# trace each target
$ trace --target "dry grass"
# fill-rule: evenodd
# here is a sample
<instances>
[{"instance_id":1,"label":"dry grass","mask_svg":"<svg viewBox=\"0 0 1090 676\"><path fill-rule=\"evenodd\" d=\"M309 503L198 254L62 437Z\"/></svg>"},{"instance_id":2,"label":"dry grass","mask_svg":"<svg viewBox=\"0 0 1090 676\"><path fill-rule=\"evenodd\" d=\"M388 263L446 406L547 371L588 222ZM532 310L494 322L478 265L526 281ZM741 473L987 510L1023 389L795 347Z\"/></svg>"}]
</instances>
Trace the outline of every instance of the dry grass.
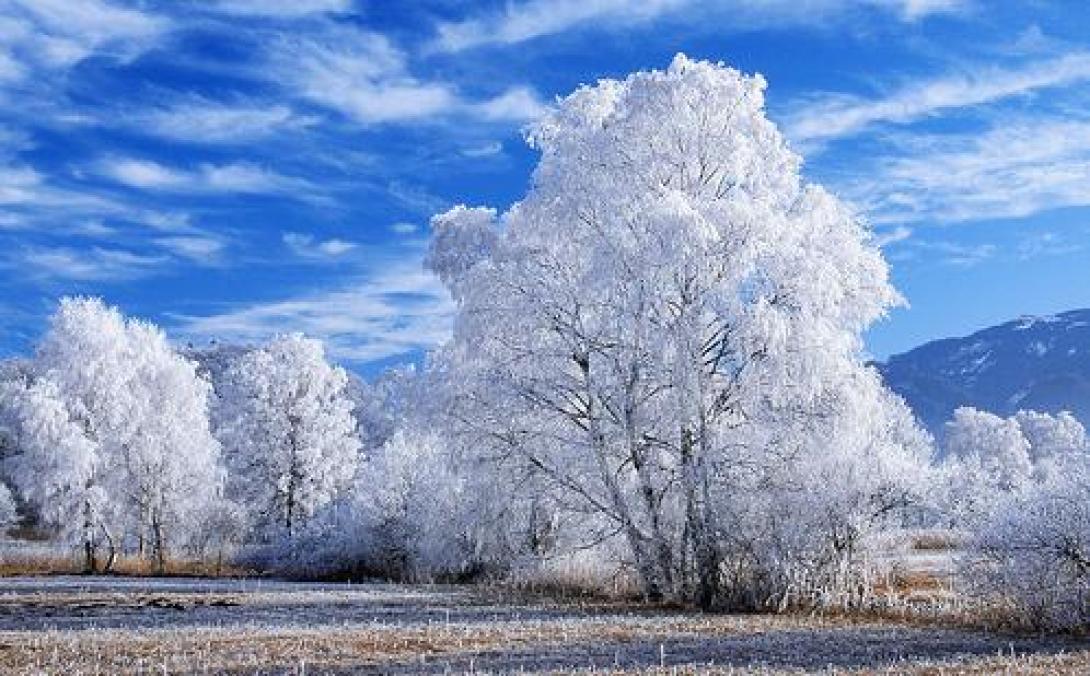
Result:
<instances>
[{"instance_id":1,"label":"dry grass","mask_svg":"<svg viewBox=\"0 0 1090 676\"><path fill-rule=\"evenodd\" d=\"M426 666L455 663L472 665L475 656L532 650L563 653L568 647L592 644L631 645L665 645L679 637L698 636L705 640L726 637L760 636L769 633L879 626L859 619L791 616L696 616L664 621L660 619L590 622L574 624L532 623L480 626L433 624L413 627L395 626L281 630L219 629L160 630L156 631L0 632L0 672L11 674L111 673L118 674L165 673L277 672L298 673L336 669L363 670L393 668L412 671ZM1030 674L1089 673L1090 649L1065 653L967 655L945 660L892 663L885 667L835 669L836 673L959 674L1013 673ZM803 668L786 667L770 668L759 664L725 666L684 664L660 669L645 664L636 669L606 669L604 673L803 673Z\"/></svg>"},{"instance_id":2,"label":"dry grass","mask_svg":"<svg viewBox=\"0 0 1090 676\"><path fill-rule=\"evenodd\" d=\"M198 560L168 559L161 570L154 560L144 557L124 556L117 559L108 574L123 576L144 577L237 577L253 575L254 571L238 566ZM74 554L52 553L14 554L0 555L0 577L66 575L80 575L86 573L83 557Z\"/></svg>"},{"instance_id":3,"label":"dry grass","mask_svg":"<svg viewBox=\"0 0 1090 676\"><path fill-rule=\"evenodd\" d=\"M637 604L569 599L560 603L503 601L472 587L373 585L299 585L282 582L61 579L18 581L0 594L0 665L2 674L275 673L382 671L393 672L494 670L501 673L574 669L627 673L669 665L669 673L797 673L836 669L836 673L989 673L1006 668L1019 673L1078 673L1090 664L1090 646L1064 639L1005 636L948 627L918 619L897 621L858 614L708 615L651 608Z\"/></svg>"},{"instance_id":4,"label":"dry grass","mask_svg":"<svg viewBox=\"0 0 1090 676\"><path fill-rule=\"evenodd\" d=\"M310 668L367 667L408 660L424 663L437 658L500 651L594 643L658 643L689 635L702 637L755 635L773 631L868 626L872 623L846 618L753 615L749 616L697 616L667 620L652 618L557 624L550 622L487 625L433 624L421 626L380 626L363 628L294 630L202 629L133 632L120 630L72 632L0 632L0 672L14 674L76 672L120 673L214 671L292 668L304 663Z\"/></svg>"},{"instance_id":5,"label":"dry grass","mask_svg":"<svg viewBox=\"0 0 1090 676\"><path fill-rule=\"evenodd\" d=\"M57 555L53 556L39 555L32 557L6 557L0 558L0 577L7 577L29 575L46 575L77 574L81 572L82 568L73 556Z\"/></svg>"},{"instance_id":6,"label":"dry grass","mask_svg":"<svg viewBox=\"0 0 1090 676\"><path fill-rule=\"evenodd\" d=\"M965 543L965 536L958 532L947 529L921 529L914 531L911 535L909 543L911 549L918 551L953 551L962 548Z\"/></svg>"}]
</instances>

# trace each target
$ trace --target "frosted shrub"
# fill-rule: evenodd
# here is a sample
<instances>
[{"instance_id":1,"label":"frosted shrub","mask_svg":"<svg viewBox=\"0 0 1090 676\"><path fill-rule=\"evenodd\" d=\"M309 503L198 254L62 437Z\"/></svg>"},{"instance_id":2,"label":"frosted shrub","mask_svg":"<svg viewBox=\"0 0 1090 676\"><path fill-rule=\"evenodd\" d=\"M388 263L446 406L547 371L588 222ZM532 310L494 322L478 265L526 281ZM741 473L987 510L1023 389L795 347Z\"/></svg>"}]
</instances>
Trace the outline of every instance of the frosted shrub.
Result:
<instances>
[{"instance_id":1,"label":"frosted shrub","mask_svg":"<svg viewBox=\"0 0 1090 676\"><path fill-rule=\"evenodd\" d=\"M1003 618L1017 624L1052 630L1090 630L1090 467L1082 466L1061 478L1033 490L1023 498L1012 501L1000 510L978 530L964 564L969 592Z\"/></svg>"}]
</instances>

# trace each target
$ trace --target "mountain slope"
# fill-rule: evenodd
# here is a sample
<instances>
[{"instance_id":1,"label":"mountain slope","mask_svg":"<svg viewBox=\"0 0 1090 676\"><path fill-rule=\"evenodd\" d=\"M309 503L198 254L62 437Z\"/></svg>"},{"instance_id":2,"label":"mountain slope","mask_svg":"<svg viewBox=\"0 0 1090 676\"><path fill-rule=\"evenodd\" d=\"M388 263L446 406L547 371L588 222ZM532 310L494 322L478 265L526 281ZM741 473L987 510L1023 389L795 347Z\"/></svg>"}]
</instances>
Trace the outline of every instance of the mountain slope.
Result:
<instances>
[{"instance_id":1,"label":"mountain slope","mask_svg":"<svg viewBox=\"0 0 1090 676\"><path fill-rule=\"evenodd\" d=\"M1046 317L1025 317L977 332L967 337L945 339L928 343L876 365L891 388L903 396L929 430L937 434L956 406L969 405L1003 415L1010 415L1022 408L1050 412L1069 410L1085 422L1090 422L1090 308Z\"/></svg>"}]
</instances>

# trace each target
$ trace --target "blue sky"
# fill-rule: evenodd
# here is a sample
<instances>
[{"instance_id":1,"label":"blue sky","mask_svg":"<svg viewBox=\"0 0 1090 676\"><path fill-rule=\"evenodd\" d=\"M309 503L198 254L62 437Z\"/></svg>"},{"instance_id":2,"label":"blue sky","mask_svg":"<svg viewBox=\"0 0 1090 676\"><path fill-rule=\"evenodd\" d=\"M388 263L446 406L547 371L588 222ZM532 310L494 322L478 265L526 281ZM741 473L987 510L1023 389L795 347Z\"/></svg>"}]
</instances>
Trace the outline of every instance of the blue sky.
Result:
<instances>
[{"instance_id":1,"label":"blue sky","mask_svg":"<svg viewBox=\"0 0 1090 676\"><path fill-rule=\"evenodd\" d=\"M1082 2L951 0L509 0L502 2L335 0L79 0L0 0L0 355L27 352L57 300L64 294L94 294L161 325L178 341L256 341L278 332L300 331L326 339L335 357L364 372L418 356L447 336L451 306L437 282L420 269L429 215L458 202L505 207L524 194L535 159L519 132L555 99L583 83L665 65L677 51L766 76L769 113L806 158L805 174L856 204L872 224L911 308L898 310L868 334L868 349L878 357L1017 316L1090 306L1090 4Z\"/></svg>"}]
</instances>

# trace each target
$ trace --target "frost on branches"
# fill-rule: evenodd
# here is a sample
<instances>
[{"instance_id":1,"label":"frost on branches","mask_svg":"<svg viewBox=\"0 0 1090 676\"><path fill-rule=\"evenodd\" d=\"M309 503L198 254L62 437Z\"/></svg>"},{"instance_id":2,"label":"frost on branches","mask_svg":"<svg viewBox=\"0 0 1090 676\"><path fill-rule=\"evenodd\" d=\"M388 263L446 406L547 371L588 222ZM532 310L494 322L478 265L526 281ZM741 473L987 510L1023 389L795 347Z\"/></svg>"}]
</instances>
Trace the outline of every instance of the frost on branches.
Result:
<instances>
[{"instance_id":1,"label":"frost on branches","mask_svg":"<svg viewBox=\"0 0 1090 676\"><path fill-rule=\"evenodd\" d=\"M82 545L88 568L95 570L103 553L107 571L120 551L132 542L141 554L148 553L162 567L170 547L183 545L201 524L201 510L216 500L223 480L218 464L220 446L210 433L208 422L209 384L198 376L193 364L175 353L158 327L136 320L126 320L115 310L94 299L63 299L26 375L2 385L0 400L6 427L14 438L15 454L4 463L16 486L44 522Z\"/></svg>"},{"instance_id":2,"label":"frost on branches","mask_svg":"<svg viewBox=\"0 0 1090 676\"><path fill-rule=\"evenodd\" d=\"M1080 422L1067 412L1054 415L1032 411L1020 411L1009 419L968 407L958 408L945 428L945 457L940 467L945 479L944 511L953 525L972 528L987 520L1008 503L1040 487L1084 469L1089 458L1086 431Z\"/></svg>"},{"instance_id":3,"label":"frost on branches","mask_svg":"<svg viewBox=\"0 0 1090 676\"><path fill-rule=\"evenodd\" d=\"M644 72L578 89L528 133L541 156L529 194L504 214L460 207L435 218L430 263L459 302L451 365L456 427L519 473L537 476L560 510L582 514L586 541L620 538L649 598L691 599L702 605L767 607L831 581L853 565L865 532L910 500L921 457L919 435L900 401L886 393L861 361L860 333L898 300L877 247L849 209L819 186L802 183L799 159L764 113L764 79L679 55L665 72ZM870 393L862 410L853 404L860 384ZM830 481L815 495L814 476Z\"/></svg>"},{"instance_id":4,"label":"frost on branches","mask_svg":"<svg viewBox=\"0 0 1090 676\"><path fill-rule=\"evenodd\" d=\"M969 531L968 549L961 558L964 590L1006 622L1041 629L1084 630L1090 625L1090 452L1084 427L1069 413L1054 415L1024 410L1007 419L974 409L961 407L947 425L946 459L940 469L945 473L946 498L943 511L954 524Z\"/></svg>"},{"instance_id":5,"label":"frost on branches","mask_svg":"<svg viewBox=\"0 0 1090 676\"><path fill-rule=\"evenodd\" d=\"M216 415L218 437L223 441L225 466L229 469L227 495L249 511L250 521L269 538L291 537L322 507L346 492L354 476L359 448L351 401L346 394L347 376L345 370L327 363L321 342L295 335L276 339L264 348L253 350L238 358L223 375Z\"/></svg>"}]
</instances>

